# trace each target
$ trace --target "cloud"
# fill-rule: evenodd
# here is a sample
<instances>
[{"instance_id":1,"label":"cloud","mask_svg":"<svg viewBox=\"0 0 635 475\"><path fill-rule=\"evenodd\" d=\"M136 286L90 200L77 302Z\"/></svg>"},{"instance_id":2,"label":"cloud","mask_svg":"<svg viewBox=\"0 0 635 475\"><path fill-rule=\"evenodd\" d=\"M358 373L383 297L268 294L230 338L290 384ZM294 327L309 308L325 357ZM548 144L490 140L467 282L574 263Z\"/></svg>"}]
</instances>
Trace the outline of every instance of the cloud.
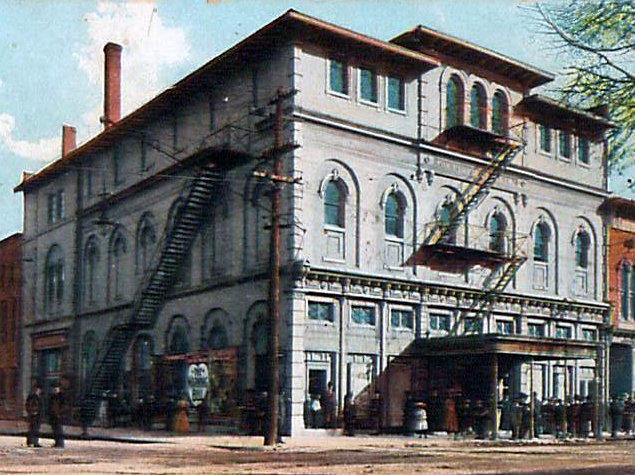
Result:
<instances>
[{"instance_id":1,"label":"cloud","mask_svg":"<svg viewBox=\"0 0 635 475\"><path fill-rule=\"evenodd\" d=\"M122 113L125 114L135 109L156 94L164 86L161 82L161 73L167 68L175 67L187 60L190 54L190 48L183 28L165 26L155 3L126 3L104 2L98 5L97 10L86 15L84 19L87 26L87 41L78 47L74 55L78 62L79 68L86 73L90 83L97 86L96 90L101 91L103 82L103 46L110 41L123 45L122 62ZM91 111L83 115L92 121L86 124L93 132L100 130L100 123L93 121L95 112Z\"/></svg>"},{"instance_id":2,"label":"cloud","mask_svg":"<svg viewBox=\"0 0 635 475\"><path fill-rule=\"evenodd\" d=\"M94 100L86 101L86 110L78 114L84 122L78 128L78 138L83 139L96 135L103 129L98 117L102 116L103 67L103 46L110 41L123 45L122 62L122 114L126 114L135 109L152 97L163 87L161 75L167 68L174 67L188 60L190 49L184 30L177 27L169 27L164 24L154 1L125 3L105 2L99 3L96 10L86 15L84 19L87 26L87 39L76 46L74 54L80 70L86 73L89 83L94 86ZM61 136L30 141L15 139L14 134L16 125L15 116L0 112L0 145L19 157L39 161L49 161L60 155Z\"/></svg>"},{"instance_id":3,"label":"cloud","mask_svg":"<svg viewBox=\"0 0 635 475\"><path fill-rule=\"evenodd\" d=\"M38 161L44 161L52 159L59 153L61 145L61 139L58 137L40 139L34 142L16 139L13 134L15 129L15 118L11 115L4 113L0 113L0 143L7 149L14 154L20 157Z\"/></svg>"}]
</instances>

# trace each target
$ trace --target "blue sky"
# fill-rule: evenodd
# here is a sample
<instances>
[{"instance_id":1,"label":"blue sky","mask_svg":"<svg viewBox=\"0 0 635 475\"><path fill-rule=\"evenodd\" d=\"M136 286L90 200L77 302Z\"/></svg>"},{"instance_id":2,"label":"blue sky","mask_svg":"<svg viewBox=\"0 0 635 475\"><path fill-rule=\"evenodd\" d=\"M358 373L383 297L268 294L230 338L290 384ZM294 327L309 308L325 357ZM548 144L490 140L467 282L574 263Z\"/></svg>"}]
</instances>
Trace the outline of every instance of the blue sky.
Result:
<instances>
[{"instance_id":1,"label":"blue sky","mask_svg":"<svg viewBox=\"0 0 635 475\"><path fill-rule=\"evenodd\" d=\"M122 89L123 93L123 112L128 113L172 83L291 8L381 39L389 39L419 23L470 41L555 73L565 65L538 30L525 7L530 3L510 0L259 0L107 1L73 0L45 2L37 0L23 0L19 2L0 2L0 193L0 205L4 218L0 222L0 238L22 229L22 196L11 191L20 179L22 170L34 171L59 156L61 127L64 122L78 127L78 137L80 142L99 132L102 103L102 47L108 40L124 44ZM627 195L623 184L616 180L613 186L616 192Z\"/></svg>"}]
</instances>

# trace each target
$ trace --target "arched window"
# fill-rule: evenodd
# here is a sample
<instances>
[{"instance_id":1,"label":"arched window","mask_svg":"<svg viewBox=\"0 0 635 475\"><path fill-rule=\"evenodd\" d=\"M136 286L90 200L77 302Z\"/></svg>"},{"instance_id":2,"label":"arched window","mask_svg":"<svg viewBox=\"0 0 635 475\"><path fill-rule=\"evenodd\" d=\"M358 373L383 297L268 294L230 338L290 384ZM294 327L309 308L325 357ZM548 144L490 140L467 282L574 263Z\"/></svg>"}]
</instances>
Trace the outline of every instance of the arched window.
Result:
<instances>
[{"instance_id":1,"label":"arched window","mask_svg":"<svg viewBox=\"0 0 635 475\"><path fill-rule=\"evenodd\" d=\"M209 333L207 341L207 347L210 349L220 349L228 347L228 337L227 332L225 326L217 322L214 324Z\"/></svg>"},{"instance_id":2,"label":"arched window","mask_svg":"<svg viewBox=\"0 0 635 475\"><path fill-rule=\"evenodd\" d=\"M486 124L487 110L485 92L482 86L477 84L472 87L470 95L470 123L473 127L477 128L486 129Z\"/></svg>"},{"instance_id":3,"label":"arched window","mask_svg":"<svg viewBox=\"0 0 635 475\"><path fill-rule=\"evenodd\" d=\"M149 220L147 218L143 220L139 231L138 238L137 263L139 272L145 272L149 269L152 262L154 247L156 240L156 234L154 228Z\"/></svg>"},{"instance_id":4,"label":"arched window","mask_svg":"<svg viewBox=\"0 0 635 475\"><path fill-rule=\"evenodd\" d=\"M50 249L47 255L45 266L45 305L47 309L52 310L61 304L64 296L64 282L65 278L64 271L64 259L60 247L54 244Z\"/></svg>"},{"instance_id":5,"label":"arched window","mask_svg":"<svg viewBox=\"0 0 635 475\"><path fill-rule=\"evenodd\" d=\"M84 389L87 382L87 378L90 376L92 369L97 357L97 340L94 331L88 331L84 336L82 344L82 380L84 383Z\"/></svg>"},{"instance_id":6,"label":"arched window","mask_svg":"<svg viewBox=\"0 0 635 475\"><path fill-rule=\"evenodd\" d=\"M404 232L404 207L403 199L396 193L392 193L386 198L385 209L385 231L386 235L399 238L403 238Z\"/></svg>"},{"instance_id":7,"label":"arched window","mask_svg":"<svg viewBox=\"0 0 635 475\"><path fill-rule=\"evenodd\" d=\"M269 366L268 361L268 344L269 339L268 334L268 330L269 326L267 320L261 318L254 324L252 332L252 344L254 349L255 359L255 389L258 391L266 391L268 387L268 370Z\"/></svg>"},{"instance_id":8,"label":"arched window","mask_svg":"<svg viewBox=\"0 0 635 475\"><path fill-rule=\"evenodd\" d=\"M134 379L134 390L136 393L136 398L144 398L150 395L152 390L152 363L153 343L152 338L146 335L142 335L137 338L134 345L133 355Z\"/></svg>"},{"instance_id":9,"label":"arched window","mask_svg":"<svg viewBox=\"0 0 635 475\"><path fill-rule=\"evenodd\" d=\"M114 239L112 247L112 283L113 295L115 299L122 297L124 286L123 278L124 274L123 269L124 258L126 251L126 243L122 233L117 233Z\"/></svg>"},{"instance_id":10,"label":"arched window","mask_svg":"<svg viewBox=\"0 0 635 475\"><path fill-rule=\"evenodd\" d=\"M99 255L96 238L92 237L87 243L85 251L85 264L84 293L87 305L95 302L95 293L96 277Z\"/></svg>"},{"instance_id":11,"label":"arched window","mask_svg":"<svg viewBox=\"0 0 635 475\"><path fill-rule=\"evenodd\" d=\"M540 223L535 226L534 235L534 261L546 262L548 261L549 253L549 240L550 234L548 226L544 223Z\"/></svg>"},{"instance_id":12,"label":"arched window","mask_svg":"<svg viewBox=\"0 0 635 475\"><path fill-rule=\"evenodd\" d=\"M490 250L501 253L505 253L505 240L506 222L504 216L500 213L494 213L491 217L489 223L489 246Z\"/></svg>"},{"instance_id":13,"label":"arched window","mask_svg":"<svg viewBox=\"0 0 635 475\"><path fill-rule=\"evenodd\" d=\"M507 121L507 101L505 95L501 91L497 91L492 98L492 130L495 134L506 135L508 126Z\"/></svg>"},{"instance_id":14,"label":"arched window","mask_svg":"<svg viewBox=\"0 0 635 475\"><path fill-rule=\"evenodd\" d=\"M588 268L589 258L590 239L587 231L582 230L577 233L575 240L575 257L576 267L583 269Z\"/></svg>"},{"instance_id":15,"label":"arched window","mask_svg":"<svg viewBox=\"0 0 635 475\"><path fill-rule=\"evenodd\" d=\"M189 352L189 346L187 329L183 317L175 317L182 321L176 322L170 333L167 351L168 355L183 355ZM187 364L185 359L175 359L171 365L171 382L173 391L179 396L185 391L187 382Z\"/></svg>"},{"instance_id":16,"label":"arched window","mask_svg":"<svg viewBox=\"0 0 635 475\"><path fill-rule=\"evenodd\" d=\"M183 326L179 325L173 330L170 340L168 349L168 353L171 355L180 354L188 353L189 347L186 330Z\"/></svg>"},{"instance_id":17,"label":"arched window","mask_svg":"<svg viewBox=\"0 0 635 475\"><path fill-rule=\"evenodd\" d=\"M345 228L344 205L344 193L341 185L335 180L330 180L327 184L324 193L324 216L325 224L330 225L337 226L341 228Z\"/></svg>"},{"instance_id":18,"label":"arched window","mask_svg":"<svg viewBox=\"0 0 635 475\"><path fill-rule=\"evenodd\" d=\"M628 263L624 263L621 268L620 276L621 282L621 318L624 320L628 320L630 315L631 319L635 316L630 313L631 307L630 297L631 291L631 279L632 281L631 267Z\"/></svg>"},{"instance_id":19,"label":"arched window","mask_svg":"<svg viewBox=\"0 0 635 475\"><path fill-rule=\"evenodd\" d=\"M438 214L438 219L441 226L447 228L447 232L443 238L443 243L448 244L456 244L457 231L457 227L452 218L452 211L453 203L447 200L440 208Z\"/></svg>"},{"instance_id":20,"label":"arched window","mask_svg":"<svg viewBox=\"0 0 635 475\"><path fill-rule=\"evenodd\" d=\"M463 88L460 79L456 76L453 75L447 83L446 92L446 128L450 128L462 123L462 94Z\"/></svg>"}]
</instances>

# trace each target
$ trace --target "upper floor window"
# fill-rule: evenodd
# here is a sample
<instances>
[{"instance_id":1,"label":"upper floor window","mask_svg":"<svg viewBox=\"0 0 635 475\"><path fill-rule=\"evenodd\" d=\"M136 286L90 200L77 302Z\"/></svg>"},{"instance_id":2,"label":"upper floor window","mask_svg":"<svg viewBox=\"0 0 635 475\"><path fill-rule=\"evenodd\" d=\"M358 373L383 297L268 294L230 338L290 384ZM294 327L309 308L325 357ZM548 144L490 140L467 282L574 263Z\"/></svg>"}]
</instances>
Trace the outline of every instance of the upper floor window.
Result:
<instances>
[{"instance_id":1,"label":"upper floor window","mask_svg":"<svg viewBox=\"0 0 635 475\"><path fill-rule=\"evenodd\" d=\"M121 163L122 159L121 154L121 150L120 146L115 146L113 149L113 181L115 185L122 183L123 179L121 166L123 165Z\"/></svg>"},{"instance_id":2,"label":"upper floor window","mask_svg":"<svg viewBox=\"0 0 635 475\"><path fill-rule=\"evenodd\" d=\"M595 329L582 329L582 339L588 341L595 341L597 338L597 333Z\"/></svg>"},{"instance_id":3,"label":"upper floor window","mask_svg":"<svg viewBox=\"0 0 635 475\"><path fill-rule=\"evenodd\" d=\"M334 322L334 307L333 303L327 302L309 302L308 309L308 316L310 320L317 320L321 321Z\"/></svg>"},{"instance_id":4,"label":"upper floor window","mask_svg":"<svg viewBox=\"0 0 635 475\"><path fill-rule=\"evenodd\" d=\"M635 319L635 267L631 267L629 263L624 263L621 268L620 276L621 282L621 318L624 320L631 319Z\"/></svg>"},{"instance_id":5,"label":"upper floor window","mask_svg":"<svg viewBox=\"0 0 635 475\"><path fill-rule=\"evenodd\" d=\"M331 92L334 92L339 94L348 95L349 89L348 82L349 84L348 67L345 62L335 59L329 59L329 88Z\"/></svg>"},{"instance_id":6,"label":"upper floor window","mask_svg":"<svg viewBox=\"0 0 635 475\"><path fill-rule=\"evenodd\" d=\"M529 323L528 326L528 332L530 336L539 337L544 337L545 335L545 325L542 323Z\"/></svg>"},{"instance_id":7,"label":"upper floor window","mask_svg":"<svg viewBox=\"0 0 635 475\"><path fill-rule=\"evenodd\" d=\"M112 284L114 299L121 298L123 293L123 262L126 251L126 244L122 235L118 233L114 240L112 251Z\"/></svg>"},{"instance_id":8,"label":"upper floor window","mask_svg":"<svg viewBox=\"0 0 635 475\"><path fill-rule=\"evenodd\" d=\"M563 326L557 325L559 326L556 326L555 334L555 338L560 339L571 339L572 335L572 328L569 326Z\"/></svg>"},{"instance_id":9,"label":"upper floor window","mask_svg":"<svg viewBox=\"0 0 635 475\"><path fill-rule=\"evenodd\" d=\"M462 99L463 89L461 82L454 74L447 83L446 92L446 128L450 128L462 123L462 107L463 103Z\"/></svg>"},{"instance_id":10,"label":"upper floor window","mask_svg":"<svg viewBox=\"0 0 635 475\"><path fill-rule=\"evenodd\" d=\"M64 259L60 247L54 244L50 249L47 255L45 267L45 305L47 309L51 310L62 303L64 292L64 282L65 278L64 271Z\"/></svg>"},{"instance_id":11,"label":"upper floor window","mask_svg":"<svg viewBox=\"0 0 635 475\"><path fill-rule=\"evenodd\" d=\"M48 223L51 224L58 222L64 219L65 213L65 209L64 190L59 190L54 193L48 194L47 201L47 215Z\"/></svg>"},{"instance_id":12,"label":"upper floor window","mask_svg":"<svg viewBox=\"0 0 635 475\"><path fill-rule=\"evenodd\" d=\"M399 195L393 192L387 197L385 205L385 231L386 235L399 238L403 238L404 234L404 206L403 201Z\"/></svg>"},{"instance_id":13,"label":"upper floor window","mask_svg":"<svg viewBox=\"0 0 635 475\"><path fill-rule=\"evenodd\" d=\"M414 329L414 313L410 310L392 309L390 313L390 323L392 328Z\"/></svg>"},{"instance_id":14,"label":"upper floor window","mask_svg":"<svg viewBox=\"0 0 635 475\"><path fill-rule=\"evenodd\" d=\"M451 327L451 316L446 314L430 314L429 326L431 330L440 331L450 331Z\"/></svg>"},{"instance_id":15,"label":"upper floor window","mask_svg":"<svg viewBox=\"0 0 635 475\"><path fill-rule=\"evenodd\" d=\"M578 141L578 161L583 164L588 165L590 162L590 158L589 143L588 139L580 137Z\"/></svg>"},{"instance_id":16,"label":"upper floor window","mask_svg":"<svg viewBox=\"0 0 635 475\"><path fill-rule=\"evenodd\" d=\"M506 135L508 126L507 121L507 101L505 95L501 91L497 91L493 96L492 101L492 130L495 134Z\"/></svg>"},{"instance_id":17,"label":"upper floor window","mask_svg":"<svg viewBox=\"0 0 635 475\"><path fill-rule=\"evenodd\" d=\"M540 150L547 153L551 153L552 148L551 143L552 138L551 129L547 126L543 124L539 124L539 130Z\"/></svg>"},{"instance_id":18,"label":"upper floor window","mask_svg":"<svg viewBox=\"0 0 635 475\"><path fill-rule=\"evenodd\" d=\"M534 233L534 261L546 262L548 261L549 249L549 230L548 226L544 223L538 223L535 228Z\"/></svg>"},{"instance_id":19,"label":"upper floor window","mask_svg":"<svg viewBox=\"0 0 635 475\"><path fill-rule=\"evenodd\" d=\"M345 197L343 188L338 182L338 180L330 180L326 186L324 194L324 218L325 224L341 227L341 228L345 227L344 210Z\"/></svg>"},{"instance_id":20,"label":"upper floor window","mask_svg":"<svg viewBox=\"0 0 635 475\"><path fill-rule=\"evenodd\" d=\"M568 132L560 131L559 136L559 154L561 158L567 159L571 159L571 136Z\"/></svg>"},{"instance_id":21,"label":"upper floor window","mask_svg":"<svg viewBox=\"0 0 635 475\"><path fill-rule=\"evenodd\" d=\"M405 83L402 78L394 77L387 77L387 105L388 109L401 112L405 111Z\"/></svg>"},{"instance_id":22,"label":"upper floor window","mask_svg":"<svg viewBox=\"0 0 635 475\"><path fill-rule=\"evenodd\" d=\"M378 102L378 76L374 70L365 68L360 68L359 73L359 82L360 80L359 92L361 100L375 104Z\"/></svg>"},{"instance_id":23,"label":"upper floor window","mask_svg":"<svg viewBox=\"0 0 635 475\"><path fill-rule=\"evenodd\" d=\"M510 335L513 334L513 323L512 321L502 320L498 320L496 321L497 333L506 335Z\"/></svg>"},{"instance_id":24,"label":"upper floor window","mask_svg":"<svg viewBox=\"0 0 635 475\"><path fill-rule=\"evenodd\" d=\"M455 226L452 220L452 211L453 203L448 200L439 208L438 215L438 219L439 223L442 227L446 228L446 232L441 241L445 244L456 244L457 239L457 226Z\"/></svg>"},{"instance_id":25,"label":"upper floor window","mask_svg":"<svg viewBox=\"0 0 635 475\"><path fill-rule=\"evenodd\" d=\"M376 323L375 309L373 307L359 306L353 306L351 310L351 319L354 323L374 326Z\"/></svg>"},{"instance_id":26,"label":"upper floor window","mask_svg":"<svg viewBox=\"0 0 635 475\"><path fill-rule=\"evenodd\" d=\"M149 269L152 259L154 249L154 245L156 241L156 235L153 227L148 219L144 219L139 233L138 244L138 253L137 257L138 261L138 269L140 272L144 272Z\"/></svg>"},{"instance_id":27,"label":"upper floor window","mask_svg":"<svg viewBox=\"0 0 635 475\"><path fill-rule=\"evenodd\" d=\"M489 222L489 249L493 251L503 253L505 250L505 240L506 222L504 216L500 213L497 212L492 215Z\"/></svg>"},{"instance_id":28,"label":"upper floor window","mask_svg":"<svg viewBox=\"0 0 635 475\"><path fill-rule=\"evenodd\" d=\"M486 128L486 120L487 112L485 92L481 85L477 84L472 87L470 95L470 124L474 127L484 129Z\"/></svg>"},{"instance_id":29,"label":"upper floor window","mask_svg":"<svg viewBox=\"0 0 635 475\"><path fill-rule=\"evenodd\" d=\"M576 234L575 243L575 257L576 267L583 269L585 269L588 267L589 259L590 239L588 233L582 230Z\"/></svg>"},{"instance_id":30,"label":"upper floor window","mask_svg":"<svg viewBox=\"0 0 635 475\"><path fill-rule=\"evenodd\" d=\"M85 257L85 294L87 303L92 304L95 300L95 289L97 274L97 268L99 257L96 240L95 237L91 238L86 246Z\"/></svg>"}]
</instances>

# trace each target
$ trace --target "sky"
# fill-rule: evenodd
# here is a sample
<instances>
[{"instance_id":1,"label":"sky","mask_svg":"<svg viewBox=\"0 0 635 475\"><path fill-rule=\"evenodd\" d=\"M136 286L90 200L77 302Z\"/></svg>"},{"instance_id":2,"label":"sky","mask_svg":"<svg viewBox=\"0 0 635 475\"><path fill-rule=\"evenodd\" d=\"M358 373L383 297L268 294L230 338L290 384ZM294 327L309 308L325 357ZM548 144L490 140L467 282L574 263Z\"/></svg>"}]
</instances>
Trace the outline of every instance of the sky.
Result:
<instances>
[{"instance_id":1,"label":"sky","mask_svg":"<svg viewBox=\"0 0 635 475\"><path fill-rule=\"evenodd\" d=\"M445 32L557 74L566 64L539 29L528 10L529 1L499 0L172 0L163 1L23 0L18 2L0 0L0 207L3 217L0 221L0 238L22 230L22 195L13 193L13 187L20 182L22 170L36 171L60 156L62 124L76 125L80 143L99 133L103 99L103 47L109 40L123 44L122 69L122 115L127 114L178 80L291 8L380 39L387 40L419 24ZM616 193L634 199L633 191L628 191L623 177L615 177L611 186Z\"/></svg>"}]
</instances>

